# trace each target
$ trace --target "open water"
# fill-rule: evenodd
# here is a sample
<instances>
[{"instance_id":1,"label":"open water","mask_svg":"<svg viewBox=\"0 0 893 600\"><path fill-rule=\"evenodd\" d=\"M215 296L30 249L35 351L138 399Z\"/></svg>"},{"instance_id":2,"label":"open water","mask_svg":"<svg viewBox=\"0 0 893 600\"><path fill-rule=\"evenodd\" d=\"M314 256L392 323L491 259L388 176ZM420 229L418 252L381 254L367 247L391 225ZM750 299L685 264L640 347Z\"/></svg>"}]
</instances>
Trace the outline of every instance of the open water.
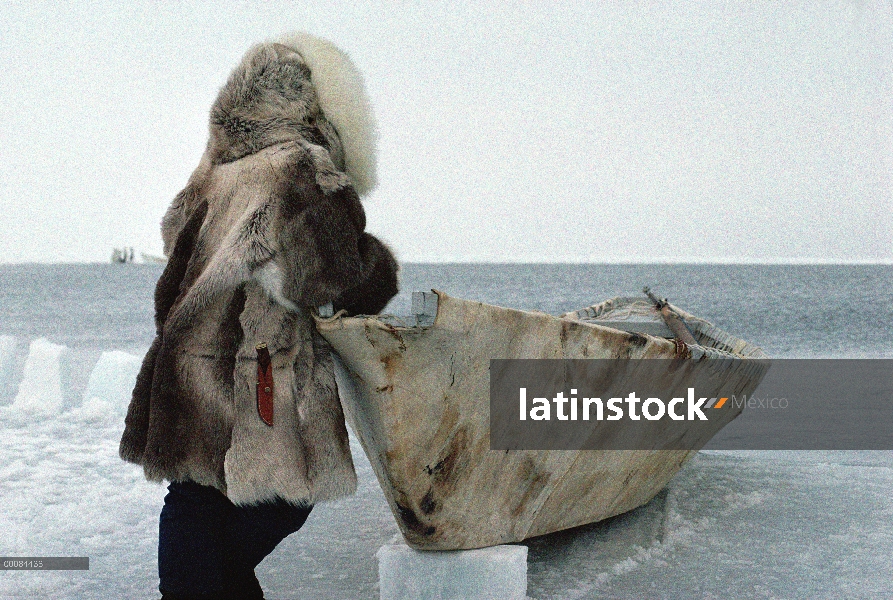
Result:
<instances>
[{"instance_id":1,"label":"open water","mask_svg":"<svg viewBox=\"0 0 893 600\"><path fill-rule=\"evenodd\" d=\"M680 307L764 348L771 357L893 357L893 265L628 265L562 264L405 264L401 273L401 292L385 310L394 314L409 314L409 292L436 288L451 295L516 308L558 313L581 308L614 296L640 295L644 285ZM39 337L81 349L105 350L110 349L135 350L149 346L154 334L152 296L155 282L162 271L161 266L96 264L80 265L26 265L0 265L0 334Z\"/></svg>"}]
</instances>

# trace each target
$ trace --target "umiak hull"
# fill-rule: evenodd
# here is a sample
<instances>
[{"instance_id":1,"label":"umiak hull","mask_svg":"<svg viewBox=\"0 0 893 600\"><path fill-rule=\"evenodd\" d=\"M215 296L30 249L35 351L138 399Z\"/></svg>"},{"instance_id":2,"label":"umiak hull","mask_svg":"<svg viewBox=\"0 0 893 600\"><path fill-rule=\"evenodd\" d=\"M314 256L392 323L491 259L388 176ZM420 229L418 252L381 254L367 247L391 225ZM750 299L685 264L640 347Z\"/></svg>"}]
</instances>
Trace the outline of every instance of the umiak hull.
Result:
<instances>
[{"instance_id":1,"label":"umiak hull","mask_svg":"<svg viewBox=\"0 0 893 600\"><path fill-rule=\"evenodd\" d=\"M416 549L439 550L478 548L520 540L605 519L641 506L654 497L699 448L678 450L490 450L489 360L504 358L680 358L680 347L674 340L661 337L659 317L647 315L647 304L619 298L559 317L455 299L437 291L436 317L430 326L402 326L385 317L318 318L317 328L338 353L338 382L346 416L364 448L407 543ZM735 358L766 358L761 350L677 309L685 318L700 345L683 349L687 360L721 360L725 384L748 396L761 380L767 366ZM717 431L741 411L731 409Z\"/></svg>"}]
</instances>

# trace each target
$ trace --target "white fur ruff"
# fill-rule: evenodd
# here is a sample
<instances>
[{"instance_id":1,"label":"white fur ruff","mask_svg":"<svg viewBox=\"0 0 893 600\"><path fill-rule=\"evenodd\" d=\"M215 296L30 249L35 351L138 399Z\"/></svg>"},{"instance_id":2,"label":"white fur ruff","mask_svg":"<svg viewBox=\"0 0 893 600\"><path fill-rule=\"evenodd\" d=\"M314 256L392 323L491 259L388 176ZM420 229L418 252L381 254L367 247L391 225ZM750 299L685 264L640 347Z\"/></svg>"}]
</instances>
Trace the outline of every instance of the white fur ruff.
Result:
<instances>
[{"instance_id":1,"label":"white fur ruff","mask_svg":"<svg viewBox=\"0 0 893 600\"><path fill-rule=\"evenodd\" d=\"M374 115L366 93L362 76L349 57L330 42L303 32L283 34L275 41L297 51L311 70L311 79L318 96L320 105L327 119L336 129L343 145L345 158L345 170L358 194L363 197L373 190L377 183L376 168L376 151L377 131Z\"/></svg>"}]
</instances>

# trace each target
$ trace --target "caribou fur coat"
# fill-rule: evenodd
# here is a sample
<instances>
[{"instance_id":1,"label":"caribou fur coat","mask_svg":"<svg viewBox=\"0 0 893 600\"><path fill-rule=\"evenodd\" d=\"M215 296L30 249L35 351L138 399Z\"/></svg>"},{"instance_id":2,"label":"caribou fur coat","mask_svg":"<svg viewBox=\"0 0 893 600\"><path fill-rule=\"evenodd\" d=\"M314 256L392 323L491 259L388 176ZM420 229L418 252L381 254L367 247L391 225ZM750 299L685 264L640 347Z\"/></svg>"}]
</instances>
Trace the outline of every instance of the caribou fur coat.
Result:
<instances>
[{"instance_id":1,"label":"caribou fur coat","mask_svg":"<svg viewBox=\"0 0 893 600\"><path fill-rule=\"evenodd\" d=\"M185 188L176 197L162 220L162 236L169 261L155 289L156 336L137 378L119 450L123 459L142 465L149 480L189 480L219 488L236 504L253 504L278 497L294 503L312 503L354 493L356 482L328 344L316 333L311 308L332 302L336 310L367 314L379 312L397 291L397 263L385 245L365 231L365 215L358 196L374 186L374 127L359 75L346 56L327 42L305 35L295 35L251 48L222 88L210 112L210 143ZM255 346L266 343L272 360L274 420L270 426L260 417L256 396L258 358Z\"/></svg>"}]
</instances>

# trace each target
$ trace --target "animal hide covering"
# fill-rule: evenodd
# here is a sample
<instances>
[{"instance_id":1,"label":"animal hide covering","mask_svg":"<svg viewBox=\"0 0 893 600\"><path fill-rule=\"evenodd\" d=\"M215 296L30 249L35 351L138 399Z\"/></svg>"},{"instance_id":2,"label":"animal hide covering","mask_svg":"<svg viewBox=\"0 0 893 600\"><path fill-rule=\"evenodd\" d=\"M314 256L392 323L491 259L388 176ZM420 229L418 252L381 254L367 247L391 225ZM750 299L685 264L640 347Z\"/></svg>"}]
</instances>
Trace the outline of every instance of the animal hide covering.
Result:
<instances>
[{"instance_id":1,"label":"animal hide covering","mask_svg":"<svg viewBox=\"0 0 893 600\"><path fill-rule=\"evenodd\" d=\"M221 489L235 504L254 504L278 497L296 504L313 503L353 493L356 481L328 343L317 334L310 310L329 302L353 314L377 314L397 291L397 263L386 245L365 231L365 216L358 194L374 186L374 126L360 77L347 57L329 43L302 33L252 47L229 78L212 107L208 147L185 188L176 197L162 220L162 235L168 262L154 292L157 335L142 364L127 415L119 452L125 460L142 465L148 480L193 481ZM273 384L261 386L272 396L272 426L260 414L257 388L259 347L264 344L269 352Z\"/></svg>"}]
</instances>

